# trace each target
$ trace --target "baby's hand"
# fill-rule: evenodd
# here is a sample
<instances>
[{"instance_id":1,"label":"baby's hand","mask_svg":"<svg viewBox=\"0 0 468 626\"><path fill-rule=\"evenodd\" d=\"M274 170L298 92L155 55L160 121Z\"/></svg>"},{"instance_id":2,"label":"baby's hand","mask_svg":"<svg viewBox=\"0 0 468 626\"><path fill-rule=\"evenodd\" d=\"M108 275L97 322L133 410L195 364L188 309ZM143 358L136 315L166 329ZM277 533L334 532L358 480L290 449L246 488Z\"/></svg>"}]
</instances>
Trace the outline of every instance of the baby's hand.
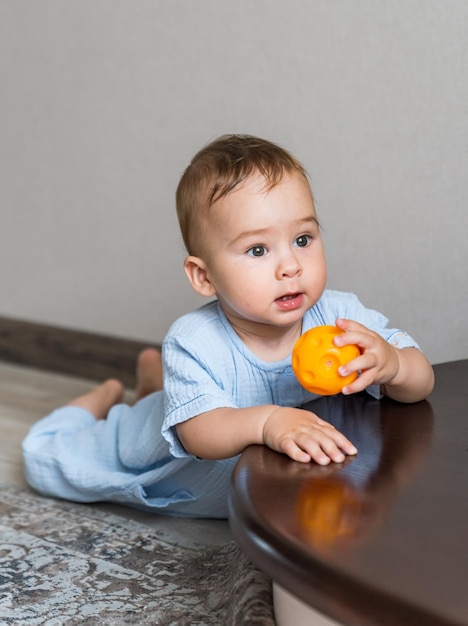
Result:
<instances>
[{"instance_id":1,"label":"baby's hand","mask_svg":"<svg viewBox=\"0 0 468 626\"><path fill-rule=\"evenodd\" d=\"M358 392L373 384L385 385L395 379L398 373L400 364L397 350L376 333L359 323L351 320L337 319L335 325L346 332L336 337L334 341L335 345L340 346L355 344L360 348L361 355L348 363L340 367L338 371L340 375L346 376L354 372L361 372L360 376L352 383L341 389L344 395Z\"/></svg>"},{"instance_id":2,"label":"baby's hand","mask_svg":"<svg viewBox=\"0 0 468 626\"><path fill-rule=\"evenodd\" d=\"M353 455L357 453L355 446L342 434L330 424L322 420L313 413L302 409L275 407L266 420L263 427L263 436L264 444L276 451L287 455L294 460L306 463L313 460L322 465L326 465L333 461L339 463L345 461L345 454Z\"/></svg>"}]
</instances>

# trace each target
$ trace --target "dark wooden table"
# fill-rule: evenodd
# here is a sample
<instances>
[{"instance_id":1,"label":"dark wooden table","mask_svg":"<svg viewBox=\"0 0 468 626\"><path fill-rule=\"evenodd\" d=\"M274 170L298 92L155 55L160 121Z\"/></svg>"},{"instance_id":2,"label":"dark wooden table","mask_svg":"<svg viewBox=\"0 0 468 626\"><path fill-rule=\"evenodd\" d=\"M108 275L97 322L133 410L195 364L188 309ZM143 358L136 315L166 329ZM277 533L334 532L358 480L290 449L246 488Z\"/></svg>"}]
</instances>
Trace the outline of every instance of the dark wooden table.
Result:
<instances>
[{"instance_id":1,"label":"dark wooden table","mask_svg":"<svg viewBox=\"0 0 468 626\"><path fill-rule=\"evenodd\" d=\"M377 401L364 394L348 397L338 396L320 399L306 406L341 430L358 446L359 454L342 464L323 467L295 462L262 446L251 446L243 454L235 470L230 497L230 522L235 537L251 560L280 586L320 612L346 625L411 626L468 625L468 360L435 365L436 386L428 401L405 406L387 399Z\"/></svg>"}]
</instances>

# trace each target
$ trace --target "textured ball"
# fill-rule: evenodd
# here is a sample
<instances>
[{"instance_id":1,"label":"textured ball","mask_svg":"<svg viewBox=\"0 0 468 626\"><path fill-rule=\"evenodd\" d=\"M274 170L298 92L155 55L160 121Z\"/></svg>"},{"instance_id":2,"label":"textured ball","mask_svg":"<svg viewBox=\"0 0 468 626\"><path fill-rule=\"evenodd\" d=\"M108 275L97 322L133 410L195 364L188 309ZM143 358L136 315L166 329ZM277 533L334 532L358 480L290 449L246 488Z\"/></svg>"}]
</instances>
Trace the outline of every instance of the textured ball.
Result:
<instances>
[{"instance_id":1,"label":"textured ball","mask_svg":"<svg viewBox=\"0 0 468 626\"><path fill-rule=\"evenodd\" d=\"M348 345L341 347L335 346L333 342L334 337L345 332L334 326L325 326L314 327L302 334L294 346L292 356L292 368L298 380L305 389L317 395L333 395L341 392L342 388L357 378L357 372L345 377L339 375L338 368L360 355L360 349L355 345Z\"/></svg>"}]
</instances>

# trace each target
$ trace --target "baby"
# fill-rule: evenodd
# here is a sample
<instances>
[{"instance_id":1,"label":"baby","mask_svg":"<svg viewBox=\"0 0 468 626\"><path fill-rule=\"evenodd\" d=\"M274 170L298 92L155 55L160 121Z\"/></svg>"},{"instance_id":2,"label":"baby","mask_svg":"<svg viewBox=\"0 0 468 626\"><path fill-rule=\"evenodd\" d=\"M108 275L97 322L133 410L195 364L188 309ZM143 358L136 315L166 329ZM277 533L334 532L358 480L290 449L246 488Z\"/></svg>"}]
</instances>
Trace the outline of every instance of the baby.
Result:
<instances>
[{"instance_id":1,"label":"baby","mask_svg":"<svg viewBox=\"0 0 468 626\"><path fill-rule=\"evenodd\" d=\"M118 381L110 380L35 424L23 443L27 481L41 493L83 502L108 500L165 514L206 517L226 517L230 477L239 454L250 444L263 444L300 462L339 463L357 451L353 443L320 417L299 407L315 397L300 386L291 369L291 351L300 334L315 326L336 325L345 332L334 340L336 345L357 344L362 354L339 369L342 376L359 371L357 379L342 389L343 395L367 390L378 398L382 394L404 403L423 400L434 387L433 369L412 338L400 330L387 328L387 319L378 312L365 308L353 294L326 290L326 264L319 223L308 178L303 166L287 151L268 141L245 135L222 136L197 153L181 178L176 195L179 224L188 253L183 268L195 292L210 299L209 303L175 321L163 343L164 390L161 381L161 363L157 351L147 350L139 358L137 400L133 407L121 404L123 388Z\"/></svg>"}]
</instances>

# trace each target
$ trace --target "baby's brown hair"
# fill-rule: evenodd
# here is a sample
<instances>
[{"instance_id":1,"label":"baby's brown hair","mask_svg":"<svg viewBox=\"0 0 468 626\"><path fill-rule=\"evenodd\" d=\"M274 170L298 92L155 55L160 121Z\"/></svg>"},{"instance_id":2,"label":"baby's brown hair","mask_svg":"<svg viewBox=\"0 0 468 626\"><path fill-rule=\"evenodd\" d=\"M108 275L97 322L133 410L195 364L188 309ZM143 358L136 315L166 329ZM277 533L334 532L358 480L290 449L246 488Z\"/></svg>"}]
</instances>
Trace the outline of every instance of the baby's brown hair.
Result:
<instances>
[{"instance_id":1,"label":"baby's brown hair","mask_svg":"<svg viewBox=\"0 0 468 626\"><path fill-rule=\"evenodd\" d=\"M251 135L228 134L220 137L207 145L196 154L182 176L176 191L176 206L180 229L187 250L190 255L199 255L199 241L201 233L201 218L216 201L228 194L249 177L257 173L264 177L267 190L280 182L285 174L297 174L309 182L304 166L287 151L276 144Z\"/></svg>"}]
</instances>

